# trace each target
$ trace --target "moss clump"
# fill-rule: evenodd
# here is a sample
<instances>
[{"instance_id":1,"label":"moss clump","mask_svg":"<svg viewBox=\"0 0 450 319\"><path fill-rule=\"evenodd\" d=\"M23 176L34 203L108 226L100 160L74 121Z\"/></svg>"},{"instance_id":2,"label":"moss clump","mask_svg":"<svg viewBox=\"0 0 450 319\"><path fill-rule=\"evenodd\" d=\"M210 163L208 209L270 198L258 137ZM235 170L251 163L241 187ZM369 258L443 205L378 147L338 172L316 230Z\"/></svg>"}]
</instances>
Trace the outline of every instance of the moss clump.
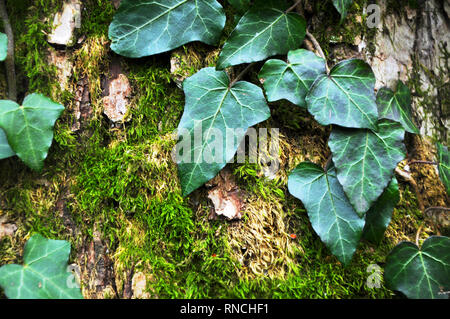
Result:
<instances>
[{"instance_id":1,"label":"moss clump","mask_svg":"<svg viewBox=\"0 0 450 319\"><path fill-rule=\"evenodd\" d=\"M48 63L45 54L46 50L49 46L46 40L46 34L51 31L50 28L51 23L50 19L57 10L61 8L62 2L54 0L41 0L37 1L17 0L18 1L8 2L7 8L9 16L15 35L15 51L16 71L18 75L18 79L19 97L31 92L38 92L50 97L53 89L60 87L56 80L56 68ZM23 89L28 87L28 92ZM43 17L49 17L44 20Z\"/></svg>"}]
</instances>

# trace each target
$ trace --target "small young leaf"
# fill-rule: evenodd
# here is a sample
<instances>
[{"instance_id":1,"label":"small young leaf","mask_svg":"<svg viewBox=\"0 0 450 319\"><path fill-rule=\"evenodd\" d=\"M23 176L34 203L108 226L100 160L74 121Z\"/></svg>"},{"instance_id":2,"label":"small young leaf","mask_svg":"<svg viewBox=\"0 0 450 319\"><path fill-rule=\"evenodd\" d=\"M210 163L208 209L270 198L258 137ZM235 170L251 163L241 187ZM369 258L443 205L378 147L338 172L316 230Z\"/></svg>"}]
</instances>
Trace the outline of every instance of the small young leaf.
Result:
<instances>
[{"instance_id":1,"label":"small young leaf","mask_svg":"<svg viewBox=\"0 0 450 319\"><path fill-rule=\"evenodd\" d=\"M341 22L344 20L347 15L348 11L353 2L353 0L333 0L333 3L338 12L341 14Z\"/></svg>"},{"instance_id":2,"label":"small young leaf","mask_svg":"<svg viewBox=\"0 0 450 319\"><path fill-rule=\"evenodd\" d=\"M150 0L123 0L109 27L109 37L112 41L111 49L121 55L134 58L152 55L169 51L189 42L200 41L214 46L219 41L226 19L222 6L215 0L166 0L162 1Z\"/></svg>"},{"instance_id":3,"label":"small young leaf","mask_svg":"<svg viewBox=\"0 0 450 319\"><path fill-rule=\"evenodd\" d=\"M296 167L290 175L288 181L288 189L291 194L302 201L306 209L313 228L325 244L338 259L345 265L349 263L355 251L360 239L363 229L365 220L357 215L344 193L342 187L337 180L335 168L332 166L326 173L318 166L312 163L307 162L303 162Z\"/></svg>"},{"instance_id":4,"label":"small young leaf","mask_svg":"<svg viewBox=\"0 0 450 319\"><path fill-rule=\"evenodd\" d=\"M376 130L376 123L378 119L378 111L374 94L375 78L374 74L370 66L366 62L356 59L349 59L341 62L334 66L329 75L322 75L317 78L306 98L308 109L318 122L323 125L336 124L344 127L357 128L368 128Z\"/></svg>"},{"instance_id":5,"label":"small young leaf","mask_svg":"<svg viewBox=\"0 0 450 319\"><path fill-rule=\"evenodd\" d=\"M306 23L303 17L295 13L285 13L286 6L284 1L270 1L265 5L263 0L262 4L252 6L248 12L243 16L225 44L217 62L217 69L221 70L227 67L244 63L260 61L277 54L287 54L289 50L299 48L304 38L306 30ZM270 5L276 5L271 8Z\"/></svg>"},{"instance_id":6,"label":"small young leaf","mask_svg":"<svg viewBox=\"0 0 450 319\"><path fill-rule=\"evenodd\" d=\"M326 74L325 61L310 51L302 49L288 52L288 63L281 60L273 59L266 62L260 72L259 76L263 83L269 102L285 99L301 107L306 107L305 98L310 88L317 77L322 74Z\"/></svg>"},{"instance_id":7,"label":"small young leaf","mask_svg":"<svg viewBox=\"0 0 450 319\"><path fill-rule=\"evenodd\" d=\"M73 274L67 270L68 266L67 262L70 254L70 242L59 240L50 240L45 238L40 235L33 235L25 245L24 252L24 265L10 264L0 267L0 287L2 287L7 297L13 299L83 299L80 289L75 284L72 278Z\"/></svg>"},{"instance_id":8,"label":"small young leaf","mask_svg":"<svg viewBox=\"0 0 450 319\"><path fill-rule=\"evenodd\" d=\"M250 5L250 0L228 0L229 3L240 13L244 13L249 9Z\"/></svg>"},{"instance_id":9,"label":"small young leaf","mask_svg":"<svg viewBox=\"0 0 450 319\"><path fill-rule=\"evenodd\" d=\"M24 99L22 107L11 100L0 100L0 126L5 132L10 145L15 154L20 158L31 168L35 170L41 170L51 144L53 139L53 127L56 121L64 109L63 106L40 94L31 94Z\"/></svg>"},{"instance_id":10,"label":"small young leaf","mask_svg":"<svg viewBox=\"0 0 450 319\"><path fill-rule=\"evenodd\" d=\"M386 258L386 264L384 277L388 288L401 292L409 298L420 299L448 299L448 294L443 292L448 292L450 289L450 241L449 237L433 236L426 239L420 250L416 245L410 242L402 242L395 247Z\"/></svg>"},{"instance_id":11,"label":"small young leaf","mask_svg":"<svg viewBox=\"0 0 450 319\"><path fill-rule=\"evenodd\" d=\"M381 120L378 124L379 131L374 131L366 129L351 129L334 126L331 133L328 144L333 154L333 161L336 166L339 181L356 211L360 216L364 215L383 192L391 180L395 169L398 163L406 157L406 149L403 142L405 132L401 125L398 123L387 120Z\"/></svg>"},{"instance_id":12,"label":"small young leaf","mask_svg":"<svg viewBox=\"0 0 450 319\"><path fill-rule=\"evenodd\" d=\"M442 145L441 143L437 142L438 162L438 169L440 178L444 185L450 197L450 156L448 148Z\"/></svg>"},{"instance_id":13,"label":"small young leaf","mask_svg":"<svg viewBox=\"0 0 450 319\"><path fill-rule=\"evenodd\" d=\"M8 39L6 34L0 32L0 61L4 61L6 59L7 55Z\"/></svg>"},{"instance_id":14,"label":"small young leaf","mask_svg":"<svg viewBox=\"0 0 450 319\"><path fill-rule=\"evenodd\" d=\"M386 229L390 222L394 208L400 199L400 195L397 180L394 176L390 183L383 193L369 210L366 214L366 223L364 228L362 237L367 240L375 244L380 244Z\"/></svg>"},{"instance_id":15,"label":"small young leaf","mask_svg":"<svg viewBox=\"0 0 450 319\"><path fill-rule=\"evenodd\" d=\"M217 71L213 68L204 68L183 82L186 99L185 109L178 128L179 134L183 130L190 134L180 144L187 143L188 150L183 149L183 159L186 151L188 156L187 160L177 158L178 169L181 182L183 195L187 195L214 177L233 157L248 128L265 120L270 117L270 110L265 100L262 90L254 84L242 81L235 83L233 87L229 88L230 82L228 77L224 71Z\"/></svg>"},{"instance_id":16,"label":"small young leaf","mask_svg":"<svg viewBox=\"0 0 450 319\"><path fill-rule=\"evenodd\" d=\"M409 88L400 81L399 80L396 93L386 87L379 89L377 96L377 102L380 119L389 119L401 123L405 129L407 131L414 134L420 134L412 119L411 102L411 96Z\"/></svg>"},{"instance_id":17,"label":"small young leaf","mask_svg":"<svg viewBox=\"0 0 450 319\"><path fill-rule=\"evenodd\" d=\"M3 159L10 157L15 155L14 151L11 148L8 143L7 138L3 130L1 128L0 131L0 160Z\"/></svg>"}]
</instances>

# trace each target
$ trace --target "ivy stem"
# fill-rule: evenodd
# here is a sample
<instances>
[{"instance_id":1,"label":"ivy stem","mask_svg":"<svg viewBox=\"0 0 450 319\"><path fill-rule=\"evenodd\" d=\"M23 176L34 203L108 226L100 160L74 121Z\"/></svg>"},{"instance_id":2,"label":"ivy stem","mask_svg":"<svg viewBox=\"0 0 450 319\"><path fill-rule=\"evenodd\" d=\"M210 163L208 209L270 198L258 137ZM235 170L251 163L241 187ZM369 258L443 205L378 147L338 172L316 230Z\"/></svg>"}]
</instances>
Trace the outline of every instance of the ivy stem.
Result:
<instances>
[{"instance_id":1,"label":"ivy stem","mask_svg":"<svg viewBox=\"0 0 450 319\"><path fill-rule=\"evenodd\" d=\"M422 229L422 225L420 225L417 231L415 241L418 248L419 246L419 242L420 234Z\"/></svg>"},{"instance_id":2,"label":"ivy stem","mask_svg":"<svg viewBox=\"0 0 450 319\"><path fill-rule=\"evenodd\" d=\"M313 35L307 30L306 29L306 34L310 40L319 54L320 58L321 56L325 61L325 65L327 73L328 75L330 72L330 70L328 66L326 57L319 43Z\"/></svg>"},{"instance_id":3,"label":"ivy stem","mask_svg":"<svg viewBox=\"0 0 450 319\"><path fill-rule=\"evenodd\" d=\"M408 165L417 164L425 164L434 165L438 165L438 163L430 161L419 160L416 160L408 162Z\"/></svg>"},{"instance_id":4,"label":"ivy stem","mask_svg":"<svg viewBox=\"0 0 450 319\"><path fill-rule=\"evenodd\" d=\"M302 1L303 0L297 0L295 4L285 11L285 15L286 14L290 12L296 8Z\"/></svg>"},{"instance_id":5,"label":"ivy stem","mask_svg":"<svg viewBox=\"0 0 450 319\"><path fill-rule=\"evenodd\" d=\"M247 65L247 67L241 72L236 76L234 80L230 82L229 87L230 90L236 83L236 82L240 81L245 74L252 68L255 63L250 63L252 64Z\"/></svg>"},{"instance_id":6,"label":"ivy stem","mask_svg":"<svg viewBox=\"0 0 450 319\"><path fill-rule=\"evenodd\" d=\"M437 206L435 207L427 207L429 208L425 209L424 214L425 216L428 212L436 210L450 211L450 208Z\"/></svg>"},{"instance_id":7,"label":"ivy stem","mask_svg":"<svg viewBox=\"0 0 450 319\"><path fill-rule=\"evenodd\" d=\"M0 16L3 22L6 35L7 35L8 41L7 52L7 56L5 61L6 73L8 85L8 98L16 102L17 98L16 75L14 61L14 35L12 29L7 12L4 0L0 0Z\"/></svg>"},{"instance_id":8,"label":"ivy stem","mask_svg":"<svg viewBox=\"0 0 450 319\"><path fill-rule=\"evenodd\" d=\"M395 170L396 173L408 182L410 183L413 188L417 198L419 209L422 211L424 211L424 206L422 197L417 184L413 177L412 178L411 174L397 167Z\"/></svg>"},{"instance_id":9,"label":"ivy stem","mask_svg":"<svg viewBox=\"0 0 450 319\"><path fill-rule=\"evenodd\" d=\"M330 155L327 160L324 166L324 171L327 172L329 168L330 164L331 166L332 159L332 155Z\"/></svg>"}]
</instances>

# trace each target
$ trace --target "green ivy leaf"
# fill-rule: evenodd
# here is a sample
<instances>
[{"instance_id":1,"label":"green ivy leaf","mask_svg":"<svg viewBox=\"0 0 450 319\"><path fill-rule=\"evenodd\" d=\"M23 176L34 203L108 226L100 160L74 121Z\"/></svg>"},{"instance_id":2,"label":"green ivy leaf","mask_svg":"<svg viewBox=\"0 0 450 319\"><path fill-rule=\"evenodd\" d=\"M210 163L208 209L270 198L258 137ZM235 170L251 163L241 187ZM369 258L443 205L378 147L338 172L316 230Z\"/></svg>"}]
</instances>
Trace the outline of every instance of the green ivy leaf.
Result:
<instances>
[{"instance_id":1,"label":"green ivy leaf","mask_svg":"<svg viewBox=\"0 0 450 319\"><path fill-rule=\"evenodd\" d=\"M344 20L347 15L348 11L353 2L353 0L333 0L333 3L338 12L341 14L341 22Z\"/></svg>"},{"instance_id":2,"label":"green ivy leaf","mask_svg":"<svg viewBox=\"0 0 450 319\"><path fill-rule=\"evenodd\" d=\"M285 99L301 107L306 107L305 98L310 88L317 77L322 74L326 74L325 61L310 51L302 49L288 52L288 63L281 60L273 59L266 62L260 72L259 76L263 83L269 102L273 102L278 100Z\"/></svg>"},{"instance_id":3,"label":"green ivy leaf","mask_svg":"<svg viewBox=\"0 0 450 319\"><path fill-rule=\"evenodd\" d=\"M366 223L364 228L362 237L367 240L375 244L379 244L380 243L387 228L391 220L394 208L400 199L400 195L397 180L394 176L390 183L383 193L366 214Z\"/></svg>"},{"instance_id":4,"label":"green ivy leaf","mask_svg":"<svg viewBox=\"0 0 450 319\"><path fill-rule=\"evenodd\" d=\"M322 75L317 78L306 98L307 107L309 111L320 124L325 125L334 124L346 127L355 128L368 128L376 130L376 123L378 119L378 112L374 93L375 77L371 68L368 64L361 60L355 59L349 59L341 62L334 66L329 75Z\"/></svg>"},{"instance_id":5,"label":"green ivy leaf","mask_svg":"<svg viewBox=\"0 0 450 319\"><path fill-rule=\"evenodd\" d=\"M250 0L228 0L229 3L240 13L245 13L248 9L250 6Z\"/></svg>"},{"instance_id":6,"label":"green ivy leaf","mask_svg":"<svg viewBox=\"0 0 450 319\"><path fill-rule=\"evenodd\" d=\"M15 155L14 151L11 148L8 143L7 138L3 130L1 128L0 131L0 160L3 159L10 157Z\"/></svg>"},{"instance_id":7,"label":"green ivy leaf","mask_svg":"<svg viewBox=\"0 0 450 319\"><path fill-rule=\"evenodd\" d=\"M363 229L365 220L357 215L344 193L342 187L337 180L335 168L331 167L326 173L318 166L312 163L307 162L303 162L296 167L290 175L288 181L288 189L291 194L302 201L306 209L313 228L325 244L338 259L345 265L349 263L355 251L360 239Z\"/></svg>"},{"instance_id":8,"label":"green ivy leaf","mask_svg":"<svg viewBox=\"0 0 450 319\"><path fill-rule=\"evenodd\" d=\"M440 178L442 181L450 197L450 157L449 153L448 148L442 145L441 143L437 142L438 164L438 169Z\"/></svg>"},{"instance_id":9,"label":"green ivy leaf","mask_svg":"<svg viewBox=\"0 0 450 319\"><path fill-rule=\"evenodd\" d=\"M401 125L398 123L387 120L381 120L378 124L379 131L375 131L364 129L351 129L339 127L333 127L328 143L333 155L333 161L336 166L338 174L338 178L345 192L356 211L360 216L364 215L383 192L391 180L395 169L398 163L406 157L406 149L403 142L405 132Z\"/></svg>"},{"instance_id":10,"label":"green ivy leaf","mask_svg":"<svg viewBox=\"0 0 450 319\"><path fill-rule=\"evenodd\" d=\"M5 131L10 145L15 154L20 158L31 168L38 171L43 168L43 164L53 139L53 127L56 121L64 109L63 106L40 94L31 94L24 99L22 107L11 100L0 100L0 127Z\"/></svg>"},{"instance_id":11,"label":"green ivy leaf","mask_svg":"<svg viewBox=\"0 0 450 319\"><path fill-rule=\"evenodd\" d=\"M149 0L123 0L109 27L109 37L112 41L111 49L121 55L134 58L152 55L168 51L190 42L199 41L212 45L218 44L226 19L222 6L215 0L167 0L163 1Z\"/></svg>"},{"instance_id":12,"label":"green ivy leaf","mask_svg":"<svg viewBox=\"0 0 450 319\"><path fill-rule=\"evenodd\" d=\"M6 34L0 32L0 61L4 61L6 59L7 55L8 39Z\"/></svg>"},{"instance_id":13,"label":"green ivy leaf","mask_svg":"<svg viewBox=\"0 0 450 319\"><path fill-rule=\"evenodd\" d=\"M13 299L83 299L80 289L75 284L72 273L68 270L68 266L67 262L70 254L70 242L59 240L50 240L45 238L40 235L35 235L27 241L24 250L24 265L10 264L0 267L0 287L2 287L7 297Z\"/></svg>"},{"instance_id":14,"label":"green ivy leaf","mask_svg":"<svg viewBox=\"0 0 450 319\"><path fill-rule=\"evenodd\" d=\"M249 11L243 16L225 44L217 62L217 69L220 70L230 66L264 60L268 57L279 54L287 54L289 50L299 48L305 36L306 28L306 23L303 17L295 13L285 13L285 1L271 2L270 1L266 4L256 5L251 7ZM269 5L275 5L271 8Z\"/></svg>"},{"instance_id":15,"label":"green ivy leaf","mask_svg":"<svg viewBox=\"0 0 450 319\"><path fill-rule=\"evenodd\" d=\"M377 102L379 114L379 118L389 119L401 123L405 129L407 131L414 134L419 134L419 131L412 120L411 101L411 96L409 88L400 81L398 83L397 90L395 93L391 90L387 88L382 88L378 91L377 98Z\"/></svg>"},{"instance_id":16,"label":"green ivy leaf","mask_svg":"<svg viewBox=\"0 0 450 319\"><path fill-rule=\"evenodd\" d=\"M402 242L393 249L387 257L384 277L388 288L394 290L399 291L409 298L420 299L448 299L448 293L446 294L440 291L450 291L450 240L448 237L434 236L430 236L423 244L420 250L416 245L410 242Z\"/></svg>"},{"instance_id":17,"label":"green ivy leaf","mask_svg":"<svg viewBox=\"0 0 450 319\"><path fill-rule=\"evenodd\" d=\"M230 83L227 74L223 71L217 71L213 68L204 68L183 82L186 98L185 109L178 128L179 132L183 129L189 131L188 143L189 161L177 157L178 169L182 187L183 195L187 195L214 177L233 157L248 128L269 118L270 112L261 89L255 85L244 81L237 82L230 90ZM195 136L200 129L200 142L195 142ZM233 129L242 129L241 133ZM221 137L217 136L217 132L223 135Z\"/></svg>"}]
</instances>

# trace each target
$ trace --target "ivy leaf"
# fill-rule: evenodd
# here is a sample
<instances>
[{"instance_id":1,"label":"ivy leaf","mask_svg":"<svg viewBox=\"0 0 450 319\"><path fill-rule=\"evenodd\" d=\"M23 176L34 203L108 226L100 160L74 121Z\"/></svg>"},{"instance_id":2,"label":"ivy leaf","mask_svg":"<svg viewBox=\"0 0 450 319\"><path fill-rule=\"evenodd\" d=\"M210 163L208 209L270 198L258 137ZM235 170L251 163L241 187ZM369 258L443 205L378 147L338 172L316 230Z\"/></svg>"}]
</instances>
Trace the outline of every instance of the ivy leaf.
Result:
<instances>
[{"instance_id":1,"label":"ivy leaf","mask_svg":"<svg viewBox=\"0 0 450 319\"><path fill-rule=\"evenodd\" d=\"M199 41L212 45L218 44L226 19L222 6L215 0L167 0L163 1L149 0L123 0L109 27L109 37L112 41L111 49L121 55L134 58L152 55L168 51L190 42Z\"/></svg>"},{"instance_id":2,"label":"ivy leaf","mask_svg":"<svg viewBox=\"0 0 450 319\"><path fill-rule=\"evenodd\" d=\"M230 83L227 74L223 71L217 71L213 68L204 68L183 82L186 98L185 109L178 128L179 136L182 129L190 134L177 145L183 148L186 142L188 150L183 149L183 159L177 157L178 169L182 187L183 195L187 195L214 177L233 157L248 128L269 118L270 112L261 89L255 85L244 81L237 82L233 87L229 88ZM188 160L184 159L184 154L188 154Z\"/></svg>"},{"instance_id":3,"label":"ivy leaf","mask_svg":"<svg viewBox=\"0 0 450 319\"><path fill-rule=\"evenodd\" d=\"M440 291L450 291L450 238L441 236L430 236L423 244L420 250L416 245L410 242L402 242L393 249L387 257L385 271L385 280L388 287L393 290L400 291L409 298L420 299L448 299L448 295Z\"/></svg>"},{"instance_id":4,"label":"ivy leaf","mask_svg":"<svg viewBox=\"0 0 450 319\"><path fill-rule=\"evenodd\" d=\"M225 44L217 62L217 69L220 70L230 66L264 60L268 57L279 54L287 54L289 50L299 48L305 36L306 28L306 23L303 17L295 13L285 13L285 1L270 1L265 5L263 0L261 5L252 6L248 12L243 16Z\"/></svg>"},{"instance_id":5,"label":"ivy leaf","mask_svg":"<svg viewBox=\"0 0 450 319\"><path fill-rule=\"evenodd\" d=\"M395 169L398 163L406 157L406 149L403 142L405 132L401 125L398 123L387 120L381 120L378 124L379 131L363 129L358 130L339 127L333 127L328 144L333 155L333 161L336 166L338 174L338 178L346 194L359 216L363 216L383 192L391 180Z\"/></svg>"},{"instance_id":6,"label":"ivy leaf","mask_svg":"<svg viewBox=\"0 0 450 319\"><path fill-rule=\"evenodd\" d=\"M450 157L449 153L448 148L442 145L441 143L437 142L438 162L438 169L440 178L442 181L450 197Z\"/></svg>"},{"instance_id":7,"label":"ivy leaf","mask_svg":"<svg viewBox=\"0 0 450 319\"><path fill-rule=\"evenodd\" d=\"M228 0L229 3L240 13L245 13L248 9L250 6L250 0Z\"/></svg>"},{"instance_id":8,"label":"ivy leaf","mask_svg":"<svg viewBox=\"0 0 450 319\"><path fill-rule=\"evenodd\" d=\"M9 145L5 134L3 130L1 128L0 131L0 160L3 159L16 155L15 154L14 152Z\"/></svg>"},{"instance_id":9,"label":"ivy leaf","mask_svg":"<svg viewBox=\"0 0 450 319\"><path fill-rule=\"evenodd\" d=\"M10 264L0 267L0 285L4 290L7 297L13 299L83 299L80 289L74 283L72 278L73 274L69 271L67 262L70 254L70 243L62 240L50 240L45 238L40 235L33 235L25 245L24 252L24 265Z\"/></svg>"},{"instance_id":10,"label":"ivy leaf","mask_svg":"<svg viewBox=\"0 0 450 319\"><path fill-rule=\"evenodd\" d=\"M6 59L7 55L8 39L6 34L0 32L0 61L4 61Z\"/></svg>"},{"instance_id":11,"label":"ivy leaf","mask_svg":"<svg viewBox=\"0 0 450 319\"><path fill-rule=\"evenodd\" d=\"M389 119L401 123L406 131L415 134L419 134L419 131L415 125L412 120L411 101L411 96L409 88L400 81L398 83L397 90L395 93L391 90L385 87L379 90L377 96L377 102L379 114L379 118Z\"/></svg>"},{"instance_id":12,"label":"ivy leaf","mask_svg":"<svg viewBox=\"0 0 450 319\"><path fill-rule=\"evenodd\" d=\"M278 100L285 99L301 107L306 107L305 98L310 88L317 77L322 74L326 74L325 61L310 51L302 49L288 52L288 63L281 60L273 59L266 62L260 72L259 76L263 83L269 102L273 102Z\"/></svg>"},{"instance_id":13,"label":"ivy leaf","mask_svg":"<svg viewBox=\"0 0 450 319\"><path fill-rule=\"evenodd\" d=\"M309 111L320 124L325 125L334 124L346 127L355 128L365 128L376 129L376 123L378 119L378 112L374 93L375 79L374 73L369 65L362 60L354 59L350 59L341 62L334 66L329 75L320 75L316 80L306 98L307 107Z\"/></svg>"},{"instance_id":14,"label":"ivy leaf","mask_svg":"<svg viewBox=\"0 0 450 319\"><path fill-rule=\"evenodd\" d=\"M344 193L342 187L339 183L336 177L336 170L332 166L326 173L318 166L312 163L307 162L303 162L295 168L288 178L288 189L291 194L302 201L306 209L313 228L325 244L338 259L345 265L349 263L355 251L360 239L363 229L365 220L357 215Z\"/></svg>"},{"instance_id":15,"label":"ivy leaf","mask_svg":"<svg viewBox=\"0 0 450 319\"><path fill-rule=\"evenodd\" d=\"M12 150L31 168L38 171L43 168L43 162L47 156L48 150L50 148L53 138L53 127L56 121L64 109L63 106L40 94L31 94L24 99L22 107L11 100L0 100L0 126L5 132Z\"/></svg>"},{"instance_id":16,"label":"ivy leaf","mask_svg":"<svg viewBox=\"0 0 450 319\"><path fill-rule=\"evenodd\" d=\"M371 242L378 245L381 241L386 230L391 220L394 208L400 199L400 195L397 180L394 176L390 183L383 193L366 214L366 223L364 228L362 237Z\"/></svg>"},{"instance_id":17,"label":"ivy leaf","mask_svg":"<svg viewBox=\"0 0 450 319\"><path fill-rule=\"evenodd\" d=\"M344 20L347 15L348 11L353 2L353 0L333 0L333 3L338 12L341 14L341 22Z\"/></svg>"}]
</instances>

